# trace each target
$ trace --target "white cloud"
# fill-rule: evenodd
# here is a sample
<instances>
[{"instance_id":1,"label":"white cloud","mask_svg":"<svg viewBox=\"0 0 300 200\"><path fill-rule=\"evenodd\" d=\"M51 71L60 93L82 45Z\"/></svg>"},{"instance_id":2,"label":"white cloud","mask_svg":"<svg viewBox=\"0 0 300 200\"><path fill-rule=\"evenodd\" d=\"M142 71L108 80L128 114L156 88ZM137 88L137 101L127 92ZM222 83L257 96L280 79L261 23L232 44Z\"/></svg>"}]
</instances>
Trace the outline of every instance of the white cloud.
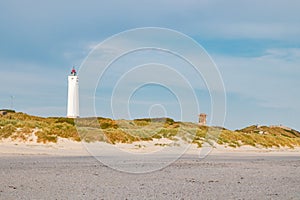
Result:
<instances>
[{"instance_id":1,"label":"white cloud","mask_svg":"<svg viewBox=\"0 0 300 200\"><path fill-rule=\"evenodd\" d=\"M287 62L296 62L296 64L300 62L300 49L298 48L270 48L272 49L267 49L262 57L263 58L267 58L277 61L285 60L283 61ZM299 68L300 68L300 67L298 64Z\"/></svg>"},{"instance_id":2,"label":"white cloud","mask_svg":"<svg viewBox=\"0 0 300 200\"><path fill-rule=\"evenodd\" d=\"M299 101L300 97L299 90L300 80L298 76L300 73L300 59L299 55L300 49L267 49L264 55L256 57L238 57L215 55L213 57L221 70L227 92L236 93L249 98L257 99L261 106L266 107L300 109L300 103Z\"/></svg>"}]
</instances>

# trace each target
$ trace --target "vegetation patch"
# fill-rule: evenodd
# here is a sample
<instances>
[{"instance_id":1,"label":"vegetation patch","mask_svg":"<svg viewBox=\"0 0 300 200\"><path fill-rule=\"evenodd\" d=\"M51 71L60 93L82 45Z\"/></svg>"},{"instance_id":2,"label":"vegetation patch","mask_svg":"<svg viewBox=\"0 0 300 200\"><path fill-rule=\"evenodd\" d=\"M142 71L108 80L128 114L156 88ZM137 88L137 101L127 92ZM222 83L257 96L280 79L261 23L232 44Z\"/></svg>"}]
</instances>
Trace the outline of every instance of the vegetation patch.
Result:
<instances>
[{"instance_id":1,"label":"vegetation patch","mask_svg":"<svg viewBox=\"0 0 300 200\"><path fill-rule=\"evenodd\" d=\"M14 140L22 140L27 141L34 132L37 137L37 142L43 143L52 142L57 142L58 138L65 138L77 141L81 141L92 142L101 141L113 144L120 143L131 143L137 141L146 141L156 139L161 139L165 138L175 142L181 140L186 142L195 144L200 148L204 143L226 145L235 148L239 147L243 145L248 145L256 147L268 148L277 147L275 148L286 147L292 148L300 146L300 133L296 130L274 126L275 127L261 126L251 126L235 131L228 130L222 127L217 127L199 126L196 124L188 122L177 122L169 118L156 118L152 119L148 118L131 120L115 120L107 118L83 118L73 119L61 117L42 118L12 111L8 111L7 114L0 116L0 139L10 138ZM155 145L161 145L159 142Z\"/></svg>"}]
</instances>

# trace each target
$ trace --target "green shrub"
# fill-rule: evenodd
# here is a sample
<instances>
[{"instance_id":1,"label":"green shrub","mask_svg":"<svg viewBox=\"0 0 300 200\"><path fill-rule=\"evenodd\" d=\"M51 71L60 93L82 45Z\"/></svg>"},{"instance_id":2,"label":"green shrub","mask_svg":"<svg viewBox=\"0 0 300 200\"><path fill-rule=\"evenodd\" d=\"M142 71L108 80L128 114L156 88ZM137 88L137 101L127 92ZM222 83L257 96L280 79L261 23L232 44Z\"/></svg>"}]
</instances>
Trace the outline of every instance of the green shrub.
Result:
<instances>
[{"instance_id":1,"label":"green shrub","mask_svg":"<svg viewBox=\"0 0 300 200\"><path fill-rule=\"evenodd\" d=\"M0 111L6 111L8 113L15 113L15 110L9 109L0 109Z\"/></svg>"}]
</instances>

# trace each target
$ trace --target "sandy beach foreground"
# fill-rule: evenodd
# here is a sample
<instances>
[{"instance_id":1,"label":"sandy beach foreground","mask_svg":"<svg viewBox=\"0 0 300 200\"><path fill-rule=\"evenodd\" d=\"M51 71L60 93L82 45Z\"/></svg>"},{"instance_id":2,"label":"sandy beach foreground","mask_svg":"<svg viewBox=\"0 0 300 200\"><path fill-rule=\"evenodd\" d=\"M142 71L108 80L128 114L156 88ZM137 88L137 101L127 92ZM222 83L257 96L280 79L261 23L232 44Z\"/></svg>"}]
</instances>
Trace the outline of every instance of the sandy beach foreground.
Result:
<instances>
[{"instance_id":1,"label":"sandy beach foreground","mask_svg":"<svg viewBox=\"0 0 300 200\"><path fill-rule=\"evenodd\" d=\"M203 159L200 159L198 155L192 153L188 153L169 165L153 172L138 174L121 172L105 165L90 155L80 144L68 146L66 141L65 145L60 144L56 147L51 146L32 146L17 144L0 144L0 168L1 172L0 187L0 199L300 199L300 151L271 151L251 150L247 149L233 150L216 149ZM134 160L124 160L120 161L118 156L106 155L106 159L115 160L119 167L133 170L138 167ZM162 166L167 158L158 156L149 163L145 162L142 167L153 166Z\"/></svg>"}]
</instances>

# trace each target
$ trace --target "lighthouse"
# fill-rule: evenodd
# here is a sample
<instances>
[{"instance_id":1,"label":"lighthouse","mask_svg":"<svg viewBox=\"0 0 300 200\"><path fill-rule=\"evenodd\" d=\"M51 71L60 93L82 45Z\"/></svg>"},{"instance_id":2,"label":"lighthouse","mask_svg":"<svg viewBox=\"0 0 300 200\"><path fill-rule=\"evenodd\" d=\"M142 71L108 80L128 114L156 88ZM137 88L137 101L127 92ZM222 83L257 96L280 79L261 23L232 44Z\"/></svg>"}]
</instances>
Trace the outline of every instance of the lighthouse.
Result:
<instances>
[{"instance_id":1,"label":"lighthouse","mask_svg":"<svg viewBox=\"0 0 300 200\"><path fill-rule=\"evenodd\" d=\"M78 118L79 116L79 86L78 77L75 69L73 66L73 68L70 75L68 77L68 94L67 113L67 117L70 118Z\"/></svg>"}]
</instances>

